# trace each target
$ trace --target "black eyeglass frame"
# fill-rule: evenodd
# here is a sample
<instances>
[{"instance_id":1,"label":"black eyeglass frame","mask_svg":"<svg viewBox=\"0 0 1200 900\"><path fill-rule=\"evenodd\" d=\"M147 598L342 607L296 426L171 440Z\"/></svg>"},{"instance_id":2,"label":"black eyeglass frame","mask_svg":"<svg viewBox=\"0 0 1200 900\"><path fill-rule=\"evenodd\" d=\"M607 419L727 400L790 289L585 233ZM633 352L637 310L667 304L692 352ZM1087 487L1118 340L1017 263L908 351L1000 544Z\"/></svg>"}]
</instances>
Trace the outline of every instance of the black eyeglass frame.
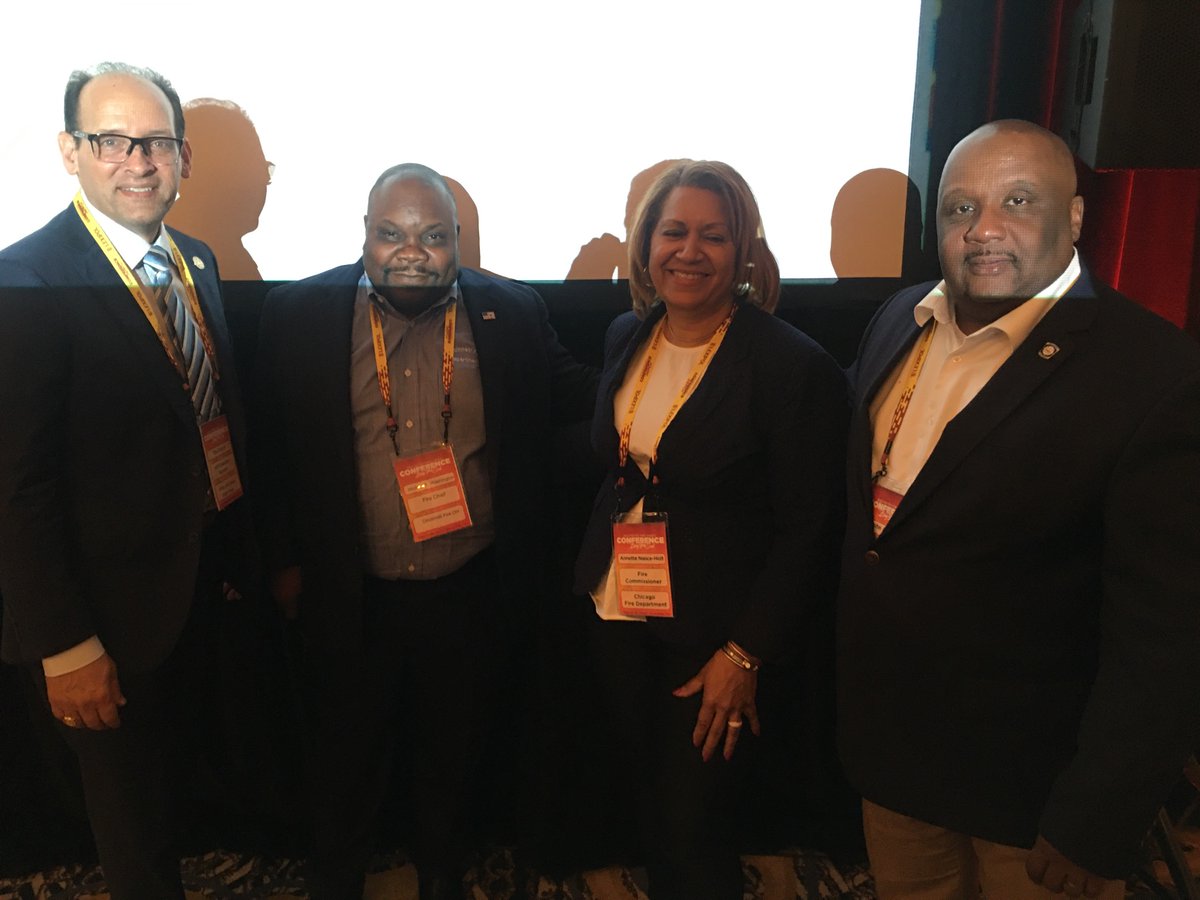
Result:
<instances>
[{"instance_id":1,"label":"black eyeglass frame","mask_svg":"<svg viewBox=\"0 0 1200 900\"><path fill-rule=\"evenodd\" d=\"M86 138L91 146L93 152L97 159L103 162L122 162L131 156L135 148L140 146L145 158L162 163L172 163L180 157L184 140L179 138L161 135L141 137L135 137L114 132L88 133L77 130L70 133L76 138ZM100 138L119 138L129 141L129 145L123 157L117 160L103 160L99 143ZM170 160L155 160L155 155L152 150L151 142L169 141L175 145L175 154Z\"/></svg>"}]
</instances>

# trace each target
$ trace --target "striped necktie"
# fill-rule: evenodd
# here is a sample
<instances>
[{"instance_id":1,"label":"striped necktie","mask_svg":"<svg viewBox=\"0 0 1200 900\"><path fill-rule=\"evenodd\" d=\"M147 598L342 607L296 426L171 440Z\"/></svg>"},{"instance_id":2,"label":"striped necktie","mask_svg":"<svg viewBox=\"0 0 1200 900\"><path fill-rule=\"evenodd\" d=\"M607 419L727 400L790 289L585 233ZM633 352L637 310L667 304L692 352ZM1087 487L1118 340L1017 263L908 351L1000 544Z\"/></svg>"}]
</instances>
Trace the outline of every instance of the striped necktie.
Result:
<instances>
[{"instance_id":1,"label":"striped necktie","mask_svg":"<svg viewBox=\"0 0 1200 900\"><path fill-rule=\"evenodd\" d=\"M174 270L167 250L154 243L146 252L141 264L146 284L152 291L160 312L164 316L181 356L191 394L192 402L198 421L204 423L220 414L221 406L210 363L194 319L175 286Z\"/></svg>"}]
</instances>

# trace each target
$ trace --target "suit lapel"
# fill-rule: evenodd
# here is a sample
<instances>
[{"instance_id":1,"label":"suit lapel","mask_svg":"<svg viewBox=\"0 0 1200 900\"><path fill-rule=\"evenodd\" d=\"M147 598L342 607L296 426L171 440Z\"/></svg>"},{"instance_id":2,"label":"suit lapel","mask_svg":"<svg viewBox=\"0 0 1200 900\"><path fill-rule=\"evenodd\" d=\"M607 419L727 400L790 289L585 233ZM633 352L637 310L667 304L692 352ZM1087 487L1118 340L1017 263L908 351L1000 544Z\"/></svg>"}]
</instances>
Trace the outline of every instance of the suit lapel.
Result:
<instances>
[{"instance_id":1,"label":"suit lapel","mask_svg":"<svg viewBox=\"0 0 1200 900\"><path fill-rule=\"evenodd\" d=\"M735 317L718 352L714 355L708 369L700 383L678 412L662 437L660 448L676 445L685 447L690 436L705 420L709 412L719 404L733 383L728 376L751 349L755 311L741 310ZM604 398L608 408L612 408L613 398L627 378L629 366L641 347L647 342L665 311L661 303L655 305L628 341L616 366L604 376L599 388L600 396ZM610 430L615 452L618 425L614 424Z\"/></svg>"},{"instance_id":2,"label":"suit lapel","mask_svg":"<svg viewBox=\"0 0 1200 900\"><path fill-rule=\"evenodd\" d=\"M459 285L463 308L466 312L477 354L483 398L485 444L491 483L496 484L499 467L499 454L504 424L504 394L506 361L507 357L504 336L507 318L495 316L495 309L486 286L475 283L467 270L460 270ZM484 313L491 313L486 320Z\"/></svg>"},{"instance_id":3,"label":"suit lapel","mask_svg":"<svg viewBox=\"0 0 1200 900\"><path fill-rule=\"evenodd\" d=\"M682 450L703 439L696 431L702 430L711 411L718 407L732 386L734 379L729 376L740 370L740 363L750 352L753 334L756 329L754 318L758 311L752 308L742 308L736 314L720 347L711 360L708 370L689 398L680 409L662 437L660 449L676 447Z\"/></svg>"},{"instance_id":4,"label":"suit lapel","mask_svg":"<svg viewBox=\"0 0 1200 900\"><path fill-rule=\"evenodd\" d=\"M639 348L648 340L657 323L662 317L664 310L660 304L651 309L647 316L640 321L623 348L617 364L603 376L599 388L599 393L607 399L610 404L624 381L630 365Z\"/></svg>"},{"instance_id":5,"label":"suit lapel","mask_svg":"<svg viewBox=\"0 0 1200 900\"><path fill-rule=\"evenodd\" d=\"M166 353L153 327L148 321L130 292L72 210L69 220L74 220L68 228L68 239L78 252L76 257L80 262L81 284L87 286L99 300L99 304L126 340L132 356L140 361L138 367L162 392L175 413L186 423L195 426L195 416L188 393L182 386L183 382Z\"/></svg>"},{"instance_id":6,"label":"suit lapel","mask_svg":"<svg viewBox=\"0 0 1200 900\"><path fill-rule=\"evenodd\" d=\"M986 441L988 434L1001 425L1068 361L1086 339L1086 333L1096 315L1094 293L1085 275L1076 287L1056 303L966 407L947 424L939 441L899 506L888 527L895 528L918 510L921 505L963 461Z\"/></svg>"},{"instance_id":7,"label":"suit lapel","mask_svg":"<svg viewBox=\"0 0 1200 900\"><path fill-rule=\"evenodd\" d=\"M847 501L871 518L871 486L873 431L869 412L871 403L886 382L889 375L905 358L921 331L912 314L913 307L924 295L920 294L912 304L906 303L898 307L896 315L881 320L877 327L881 329L876 342L880 348L891 348L889 351L858 359L854 371L854 395L856 399L851 425L848 463L852 472L858 475L852 480L857 494Z\"/></svg>"},{"instance_id":8,"label":"suit lapel","mask_svg":"<svg viewBox=\"0 0 1200 900\"><path fill-rule=\"evenodd\" d=\"M233 354L223 307L217 300L220 295L220 287L215 277L208 269L198 270L193 261L199 257L188 258L185 256L194 281L200 306L205 319L205 323L213 342L217 357L216 363L223 379L233 364Z\"/></svg>"},{"instance_id":9,"label":"suit lapel","mask_svg":"<svg viewBox=\"0 0 1200 900\"><path fill-rule=\"evenodd\" d=\"M619 444L618 427L612 414L614 398L624 380L630 364L639 347L646 341L655 324L662 315L663 309L660 304L652 308L644 319L640 320L627 337L617 362L611 367L605 367L601 374L597 390L597 408L610 411L604 422L597 420L593 422L592 435L593 447L605 459L616 458Z\"/></svg>"},{"instance_id":10,"label":"suit lapel","mask_svg":"<svg viewBox=\"0 0 1200 900\"><path fill-rule=\"evenodd\" d=\"M303 334L311 336L310 353L314 375L313 420L334 423L336 439L334 449L338 457L331 461L329 472L356 473L357 469L354 441L355 437L351 392L351 358L355 304L359 280L363 272L361 261L346 281L337 281L325 289L313 290L309 296L303 322Z\"/></svg>"}]
</instances>

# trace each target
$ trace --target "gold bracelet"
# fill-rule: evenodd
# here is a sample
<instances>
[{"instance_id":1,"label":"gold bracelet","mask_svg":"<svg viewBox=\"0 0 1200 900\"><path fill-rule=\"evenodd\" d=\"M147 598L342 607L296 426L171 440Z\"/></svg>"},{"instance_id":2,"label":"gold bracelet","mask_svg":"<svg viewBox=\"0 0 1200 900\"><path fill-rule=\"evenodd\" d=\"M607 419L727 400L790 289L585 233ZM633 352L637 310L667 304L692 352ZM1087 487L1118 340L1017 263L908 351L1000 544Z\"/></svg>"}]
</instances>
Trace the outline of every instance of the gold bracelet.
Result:
<instances>
[{"instance_id":1,"label":"gold bracelet","mask_svg":"<svg viewBox=\"0 0 1200 900\"><path fill-rule=\"evenodd\" d=\"M759 664L755 663L736 643L728 641L720 649L728 659L740 668L750 672L757 672L760 668Z\"/></svg>"}]
</instances>

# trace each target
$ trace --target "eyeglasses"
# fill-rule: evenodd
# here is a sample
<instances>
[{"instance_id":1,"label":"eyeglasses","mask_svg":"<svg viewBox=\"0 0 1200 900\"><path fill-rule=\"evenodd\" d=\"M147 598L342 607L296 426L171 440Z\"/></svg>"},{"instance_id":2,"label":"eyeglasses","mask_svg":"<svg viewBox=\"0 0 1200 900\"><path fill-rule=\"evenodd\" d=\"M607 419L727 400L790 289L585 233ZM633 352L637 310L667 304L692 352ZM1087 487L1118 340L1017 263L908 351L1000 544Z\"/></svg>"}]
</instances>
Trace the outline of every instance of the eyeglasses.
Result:
<instances>
[{"instance_id":1,"label":"eyeglasses","mask_svg":"<svg viewBox=\"0 0 1200 900\"><path fill-rule=\"evenodd\" d=\"M120 163L128 159L134 148L140 146L145 157L155 163L165 165L178 161L183 140L177 138L158 136L137 138L115 133L88 133L73 130L72 135L78 139L85 138L89 141L95 155L103 163Z\"/></svg>"}]
</instances>

